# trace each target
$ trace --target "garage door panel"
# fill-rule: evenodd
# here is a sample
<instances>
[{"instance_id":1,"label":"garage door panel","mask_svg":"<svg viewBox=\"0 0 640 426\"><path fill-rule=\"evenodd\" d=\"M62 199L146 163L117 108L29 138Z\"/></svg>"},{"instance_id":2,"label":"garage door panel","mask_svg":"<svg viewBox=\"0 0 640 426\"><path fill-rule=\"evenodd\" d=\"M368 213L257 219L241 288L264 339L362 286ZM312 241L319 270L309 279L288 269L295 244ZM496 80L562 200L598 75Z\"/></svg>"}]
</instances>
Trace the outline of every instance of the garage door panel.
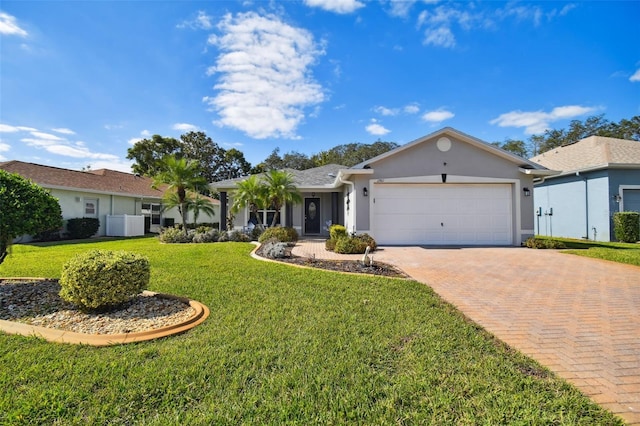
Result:
<instances>
[{"instance_id":1,"label":"garage door panel","mask_svg":"<svg viewBox=\"0 0 640 426\"><path fill-rule=\"evenodd\" d=\"M512 215L511 184L423 184L417 185L377 184L375 190L375 199L372 205L373 213L373 223L372 232L380 244L484 245L508 245L512 243Z\"/></svg>"}]
</instances>

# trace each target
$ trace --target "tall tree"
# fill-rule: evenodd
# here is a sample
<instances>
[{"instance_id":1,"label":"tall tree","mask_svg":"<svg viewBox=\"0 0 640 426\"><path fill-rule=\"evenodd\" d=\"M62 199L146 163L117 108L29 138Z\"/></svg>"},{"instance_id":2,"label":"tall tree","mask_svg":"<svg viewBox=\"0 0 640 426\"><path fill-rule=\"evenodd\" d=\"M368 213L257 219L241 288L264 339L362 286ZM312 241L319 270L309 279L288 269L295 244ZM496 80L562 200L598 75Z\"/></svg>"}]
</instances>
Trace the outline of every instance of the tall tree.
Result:
<instances>
[{"instance_id":1,"label":"tall tree","mask_svg":"<svg viewBox=\"0 0 640 426\"><path fill-rule=\"evenodd\" d=\"M224 160L218 174L225 177L222 179L232 179L247 176L251 171L251 165L245 158L242 152L234 148L226 150L224 154Z\"/></svg>"},{"instance_id":2,"label":"tall tree","mask_svg":"<svg viewBox=\"0 0 640 426\"><path fill-rule=\"evenodd\" d=\"M371 144L354 143L339 145L326 151L322 151L312 156L311 158L316 166L320 166L330 164L340 164L350 167L382 154L399 146L397 143L378 140Z\"/></svg>"},{"instance_id":3,"label":"tall tree","mask_svg":"<svg viewBox=\"0 0 640 426\"><path fill-rule=\"evenodd\" d=\"M153 177L154 187L157 187L163 184L167 185L165 192L165 196L169 202L172 200L171 196L166 194L166 192L174 192L177 198L175 199L180 212L185 236L187 233L187 225L186 218L188 206L187 190L198 191L200 187L206 185L207 181L202 176L201 171L197 162L193 160L188 160L184 158L178 158L172 154L163 158L159 173Z\"/></svg>"},{"instance_id":4,"label":"tall tree","mask_svg":"<svg viewBox=\"0 0 640 426\"><path fill-rule=\"evenodd\" d=\"M528 151L525 142L521 140L507 139L503 142L495 142L491 144L494 145L504 150L512 153L524 158L528 158Z\"/></svg>"},{"instance_id":5,"label":"tall tree","mask_svg":"<svg viewBox=\"0 0 640 426\"><path fill-rule=\"evenodd\" d=\"M128 149L126 158L135 161L132 167L133 172L142 175L151 177L155 175L159 172L161 163L163 158L168 155L173 155L180 154L181 150L181 145L179 141L170 137L165 137L155 134L149 139L143 139L135 143L132 147Z\"/></svg>"},{"instance_id":6,"label":"tall tree","mask_svg":"<svg viewBox=\"0 0 640 426\"><path fill-rule=\"evenodd\" d=\"M0 264L4 261L9 251L12 242L15 238L26 234L31 235L46 231L60 229L63 224L61 210L58 200L43 188L15 173L9 173L0 169Z\"/></svg>"},{"instance_id":7,"label":"tall tree","mask_svg":"<svg viewBox=\"0 0 640 426\"><path fill-rule=\"evenodd\" d=\"M233 194L233 200L234 200L231 211L234 215L236 213L241 209L248 206L250 210L254 215L258 222L256 225L262 228L263 224L258 211L268 207L267 202L268 195L267 192L267 188L257 175L251 175L246 179L236 183L236 188Z\"/></svg>"},{"instance_id":8,"label":"tall tree","mask_svg":"<svg viewBox=\"0 0 640 426\"><path fill-rule=\"evenodd\" d=\"M264 179L267 187L267 199L268 203L275 211L271 226L275 226L279 217L281 208L287 203L296 204L301 203L302 197L297 188L294 181L294 176L290 173L284 171L272 170L267 172Z\"/></svg>"},{"instance_id":9,"label":"tall tree","mask_svg":"<svg viewBox=\"0 0 640 426\"><path fill-rule=\"evenodd\" d=\"M276 147L272 152L263 162L259 164L263 170L267 171L272 170L279 170L284 168L284 161L280 155L280 147Z\"/></svg>"},{"instance_id":10,"label":"tall tree","mask_svg":"<svg viewBox=\"0 0 640 426\"><path fill-rule=\"evenodd\" d=\"M217 145L214 141L203 132L196 132L192 131L180 136L181 146L180 153L182 157L198 162L199 166L202 171L202 176L209 182L213 182L226 179L224 167L225 161L225 150Z\"/></svg>"}]
</instances>

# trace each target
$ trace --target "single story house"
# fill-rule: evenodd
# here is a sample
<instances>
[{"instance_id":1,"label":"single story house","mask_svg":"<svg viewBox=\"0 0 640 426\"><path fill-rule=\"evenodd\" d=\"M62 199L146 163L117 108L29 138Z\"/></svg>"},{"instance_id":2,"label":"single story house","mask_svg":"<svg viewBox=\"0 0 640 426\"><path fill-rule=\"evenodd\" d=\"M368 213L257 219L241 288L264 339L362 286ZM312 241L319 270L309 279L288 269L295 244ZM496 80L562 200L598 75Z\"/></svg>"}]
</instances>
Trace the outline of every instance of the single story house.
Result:
<instances>
[{"instance_id":1,"label":"single story house","mask_svg":"<svg viewBox=\"0 0 640 426\"><path fill-rule=\"evenodd\" d=\"M12 173L16 173L49 190L51 194L59 200L64 220L75 218L99 218L100 224L97 236L107 236L107 216L123 215L144 216L144 232L159 232L161 226L180 223L181 219L177 208L162 210L162 190L152 188L152 178L106 169L79 171L18 161L0 162L0 168ZM197 221L211 223L220 221L219 201L212 199L216 212L213 218L201 213ZM187 218L192 222L192 214Z\"/></svg>"},{"instance_id":2,"label":"single story house","mask_svg":"<svg viewBox=\"0 0 640 426\"><path fill-rule=\"evenodd\" d=\"M615 212L630 211L640 211L640 142L599 136L592 136L574 143L553 149L532 158L532 162L545 167L561 171L558 175L541 177L534 182L534 191L536 222L536 233L543 235L549 235L599 241L614 241L613 216Z\"/></svg>"},{"instance_id":3,"label":"single story house","mask_svg":"<svg viewBox=\"0 0 640 426\"><path fill-rule=\"evenodd\" d=\"M447 127L352 167L329 165L303 171L293 171L297 186L303 197L303 204L283 208L281 224L295 227L302 236L326 237L328 233L327 225L335 223L344 225L349 233L370 233L381 245L519 245L534 233L533 196L533 178L551 175L555 172L454 129ZM233 202L233 193L239 178L210 184L220 193L221 215L226 217ZM251 214L246 208L235 216L235 228L246 226ZM268 218L272 212L263 211L264 218Z\"/></svg>"}]
</instances>

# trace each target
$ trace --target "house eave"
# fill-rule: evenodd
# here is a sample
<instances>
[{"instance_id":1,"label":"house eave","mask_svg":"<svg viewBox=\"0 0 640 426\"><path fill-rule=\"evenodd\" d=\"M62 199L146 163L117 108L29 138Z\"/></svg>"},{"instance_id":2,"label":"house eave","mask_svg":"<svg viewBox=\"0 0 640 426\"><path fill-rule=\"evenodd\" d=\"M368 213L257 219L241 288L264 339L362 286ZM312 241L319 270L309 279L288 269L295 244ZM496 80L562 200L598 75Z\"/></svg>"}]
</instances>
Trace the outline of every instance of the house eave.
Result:
<instances>
[{"instance_id":1,"label":"house eave","mask_svg":"<svg viewBox=\"0 0 640 426\"><path fill-rule=\"evenodd\" d=\"M66 186L45 184L38 184L44 188L77 192L82 192L94 194L119 196L140 199L140 198L157 200L161 200L163 196L157 196L141 194L130 193L126 193L110 191L104 191L92 189L84 188L79 188Z\"/></svg>"},{"instance_id":2,"label":"house eave","mask_svg":"<svg viewBox=\"0 0 640 426\"><path fill-rule=\"evenodd\" d=\"M558 175L562 172L560 171L545 169L531 169L519 168L519 171L524 174L529 175L536 177L541 177Z\"/></svg>"},{"instance_id":3,"label":"house eave","mask_svg":"<svg viewBox=\"0 0 640 426\"><path fill-rule=\"evenodd\" d=\"M564 177L574 175L579 175L582 173L588 173L602 170L613 169L619 170L636 169L640 169L640 164L636 163L608 163L572 170L559 172L556 174L546 176L542 176L541 175L542 179L535 179L534 182L539 183L547 179Z\"/></svg>"}]
</instances>

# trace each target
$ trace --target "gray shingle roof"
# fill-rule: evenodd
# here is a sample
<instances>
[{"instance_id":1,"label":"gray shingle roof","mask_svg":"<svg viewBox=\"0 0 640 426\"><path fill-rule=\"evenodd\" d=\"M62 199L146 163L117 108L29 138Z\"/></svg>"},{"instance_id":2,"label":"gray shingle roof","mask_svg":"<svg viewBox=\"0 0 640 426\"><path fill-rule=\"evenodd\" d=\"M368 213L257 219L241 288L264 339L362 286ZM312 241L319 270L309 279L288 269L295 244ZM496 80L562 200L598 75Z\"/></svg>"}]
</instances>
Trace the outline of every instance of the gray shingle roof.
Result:
<instances>
[{"instance_id":1,"label":"gray shingle roof","mask_svg":"<svg viewBox=\"0 0 640 426\"><path fill-rule=\"evenodd\" d=\"M599 136L591 136L573 144L555 148L532 158L531 161L548 168L565 172L593 168L627 164L634 165L640 165L640 142Z\"/></svg>"},{"instance_id":2,"label":"gray shingle roof","mask_svg":"<svg viewBox=\"0 0 640 426\"><path fill-rule=\"evenodd\" d=\"M334 164L331 164L305 170L284 169L284 171L291 173L294 177L295 182L297 187L301 189L310 188L315 188L333 184L335 180L339 170L349 168L346 166ZM232 189L236 187L236 183L245 180L246 176L241 178L231 179L212 183L211 187L218 189Z\"/></svg>"}]
</instances>

